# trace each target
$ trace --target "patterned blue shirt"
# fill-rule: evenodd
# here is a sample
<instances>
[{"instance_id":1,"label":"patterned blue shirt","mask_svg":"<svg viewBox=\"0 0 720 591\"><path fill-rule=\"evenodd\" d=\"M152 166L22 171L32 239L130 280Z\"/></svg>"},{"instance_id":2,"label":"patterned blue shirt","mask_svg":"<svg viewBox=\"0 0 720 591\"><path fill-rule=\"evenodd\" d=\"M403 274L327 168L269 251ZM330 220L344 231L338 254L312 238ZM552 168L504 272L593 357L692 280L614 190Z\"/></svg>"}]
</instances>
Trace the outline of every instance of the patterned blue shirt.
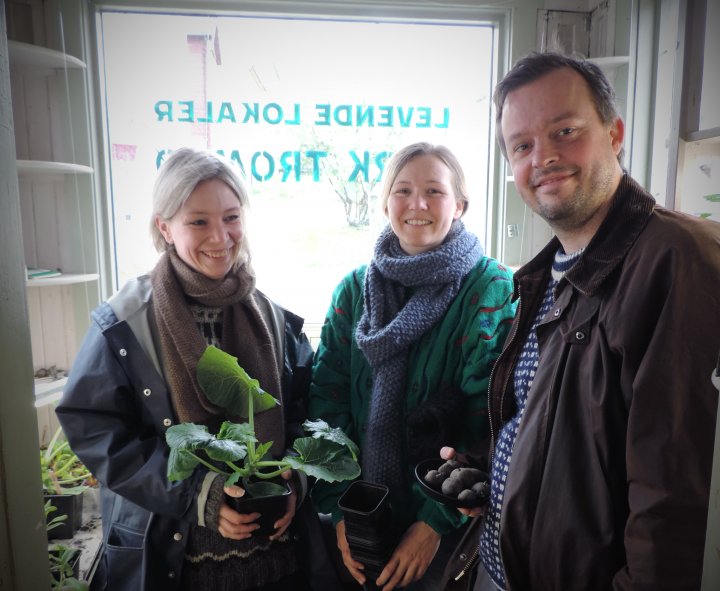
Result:
<instances>
[{"instance_id":1,"label":"patterned blue shirt","mask_svg":"<svg viewBox=\"0 0 720 591\"><path fill-rule=\"evenodd\" d=\"M491 471L491 494L486 510L483 528L480 539L480 556L490 577L500 589L505 589L505 576L500 554L499 538L500 534L500 521L506 480L511 459L514 442L523 416L528 394L534 378L539 358L536 327L554 304L553 290L563 276L579 258L583 248L567 256L561 248L556 254L552 270L552 277L548 284L541 304L518 359L514 375L514 394L517 410L513 418L502 427L498 435Z\"/></svg>"}]
</instances>

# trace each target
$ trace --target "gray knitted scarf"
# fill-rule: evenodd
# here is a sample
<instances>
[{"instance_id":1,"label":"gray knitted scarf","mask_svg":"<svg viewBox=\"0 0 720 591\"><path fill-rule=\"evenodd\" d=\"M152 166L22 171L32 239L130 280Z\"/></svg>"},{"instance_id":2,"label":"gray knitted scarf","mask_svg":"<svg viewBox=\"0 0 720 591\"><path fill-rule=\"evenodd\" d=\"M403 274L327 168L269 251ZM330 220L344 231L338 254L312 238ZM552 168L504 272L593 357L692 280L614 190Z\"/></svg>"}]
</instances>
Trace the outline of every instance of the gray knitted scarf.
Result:
<instances>
[{"instance_id":1,"label":"gray knitted scarf","mask_svg":"<svg viewBox=\"0 0 720 591\"><path fill-rule=\"evenodd\" d=\"M402 250L397 237L389 226L382 232L376 244L373 258L367 270L364 286L364 309L356 330L356 342L373 369L373 388L362 463L364 479L384 484L397 491L403 487L406 468L403 463L405 392L409 347L441 319L459 291L465 277L484 254L476 236L468 232L460 220L456 219L442 245L433 250L410 256Z\"/></svg>"}]
</instances>

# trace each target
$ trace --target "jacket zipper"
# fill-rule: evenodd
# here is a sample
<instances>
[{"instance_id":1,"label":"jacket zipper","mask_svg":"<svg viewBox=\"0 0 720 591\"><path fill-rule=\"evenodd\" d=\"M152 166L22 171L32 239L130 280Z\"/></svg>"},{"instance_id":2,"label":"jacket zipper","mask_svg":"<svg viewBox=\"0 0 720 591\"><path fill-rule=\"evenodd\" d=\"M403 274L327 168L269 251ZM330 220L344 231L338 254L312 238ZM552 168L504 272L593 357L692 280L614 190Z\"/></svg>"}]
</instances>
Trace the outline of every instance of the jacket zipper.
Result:
<instances>
[{"instance_id":1,"label":"jacket zipper","mask_svg":"<svg viewBox=\"0 0 720 591\"><path fill-rule=\"evenodd\" d=\"M466 563L462 568L459 573L455 576L454 581L458 581L464 577L474 566L478 559L479 555L479 543L477 544L473 552Z\"/></svg>"}]
</instances>

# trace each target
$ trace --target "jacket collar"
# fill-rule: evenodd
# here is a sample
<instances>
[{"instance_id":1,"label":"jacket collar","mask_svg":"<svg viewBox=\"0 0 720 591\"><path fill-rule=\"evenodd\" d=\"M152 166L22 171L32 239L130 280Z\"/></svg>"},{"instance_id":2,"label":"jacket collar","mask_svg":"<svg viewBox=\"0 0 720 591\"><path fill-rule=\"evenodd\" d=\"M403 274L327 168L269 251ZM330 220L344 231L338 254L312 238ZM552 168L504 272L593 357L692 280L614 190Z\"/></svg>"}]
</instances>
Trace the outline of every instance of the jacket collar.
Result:
<instances>
[{"instance_id":1,"label":"jacket collar","mask_svg":"<svg viewBox=\"0 0 720 591\"><path fill-rule=\"evenodd\" d=\"M656 206L656 200L625 172L614 195L607 215L578 261L563 278L586 296L594 295L609 275L614 271L624 258L648 222ZM549 273L550 265L561 243L555 236L538 255L515 273L516 297L519 295L517 283L527 276L539 273Z\"/></svg>"}]
</instances>

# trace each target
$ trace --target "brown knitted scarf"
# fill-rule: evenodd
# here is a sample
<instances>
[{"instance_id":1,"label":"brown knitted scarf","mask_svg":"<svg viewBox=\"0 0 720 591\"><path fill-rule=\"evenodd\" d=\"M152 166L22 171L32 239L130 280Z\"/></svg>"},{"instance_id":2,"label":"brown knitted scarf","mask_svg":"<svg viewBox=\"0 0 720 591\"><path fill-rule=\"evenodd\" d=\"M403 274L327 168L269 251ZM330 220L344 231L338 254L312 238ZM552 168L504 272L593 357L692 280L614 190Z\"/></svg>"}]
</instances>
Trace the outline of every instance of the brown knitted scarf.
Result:
<instances>
[{"instance_id":1,"label":"brown knitted scarf","mask_svg":"<svg viewBox=\"0 0 720 591\"><path fill-rule=\"evenodd\" d=\"M188 299L204 305L223 308L222 342L224 351L238 358L238 363L252 377L258 380L263 389L280 399L280 372L275 351L277 346L255 300L255 280L246 265L218 280L209 278L193 269L181 260L174 249L170 249L162 255L151 274L153 311L160 341L160 356L175 412L180 421L207 425L212 432L216 432L223 420L241 421L238 417L230 417L224 410L209 401L197 381L196 372L197 363L207 345L195 322L188 304ZM272 454L284 453L284 418L281 405L255 416L255 432L261 442L273 441Z\"/></svg>"}]
</instances>

